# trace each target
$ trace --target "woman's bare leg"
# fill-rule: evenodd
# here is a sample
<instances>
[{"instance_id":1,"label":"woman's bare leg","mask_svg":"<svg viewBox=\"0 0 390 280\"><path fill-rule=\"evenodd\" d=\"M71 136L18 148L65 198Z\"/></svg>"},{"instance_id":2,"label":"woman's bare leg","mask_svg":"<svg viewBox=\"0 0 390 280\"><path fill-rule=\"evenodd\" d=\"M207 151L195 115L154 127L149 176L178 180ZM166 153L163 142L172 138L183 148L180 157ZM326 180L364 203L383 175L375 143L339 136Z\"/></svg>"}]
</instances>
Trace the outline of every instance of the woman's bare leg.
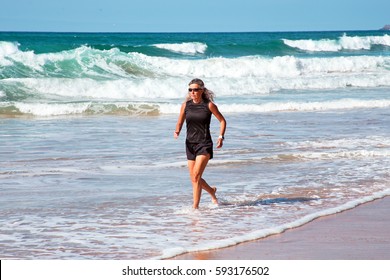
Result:
<instances>
[{"instance_id":1,"label":"woman's bare leg","mask_svg":"<svg viewBox=\"0 0 390 280\"><path fill-rule=\"evenodd\" d=\"M211 189L211 187L206 183L207 184L202 183L205 182L202 178L203 173L206 167L210 157L210 155L198 155L194 161L189 160L188 162L188 166L192 184L193 188L193 208L198 210L200 201L202 189L203 186L206 186L206 191L209 191L207 187L208 186L212 191L215 195L215 191Z\"/></svg>"},{"instance_id":2,"label":"woman's bare leg","mask_svg":"<svg viewBox=\"0 0 390 280\"><path fill-rule=\"evenodd\" d=\"M202 178L201 179L201 183L202 189L203 189L208 192L211 196L212 197L212 201L214 204L218 204L218 200L216 196L217 187L210 187L206 181Z\"/></svg>"}]
</instances>

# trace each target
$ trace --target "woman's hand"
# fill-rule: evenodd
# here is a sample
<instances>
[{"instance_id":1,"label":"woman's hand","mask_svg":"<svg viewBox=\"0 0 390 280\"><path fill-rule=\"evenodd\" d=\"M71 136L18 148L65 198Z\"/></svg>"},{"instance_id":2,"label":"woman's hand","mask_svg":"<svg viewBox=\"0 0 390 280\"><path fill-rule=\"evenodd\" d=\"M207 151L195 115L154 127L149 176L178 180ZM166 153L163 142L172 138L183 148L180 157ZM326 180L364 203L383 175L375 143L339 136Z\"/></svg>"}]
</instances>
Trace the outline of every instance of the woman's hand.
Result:
<instances>
[{"instance_id":1,"label":"woman's hand","mask_svg":"<svg viewBox=\"0 0 390 280\"><path fill-rule=\"evenodd\" d=\"M219 138L217 142L217 148L221 148L223 145L223 139L221 138Z\"/></svg>"}]
</instances>

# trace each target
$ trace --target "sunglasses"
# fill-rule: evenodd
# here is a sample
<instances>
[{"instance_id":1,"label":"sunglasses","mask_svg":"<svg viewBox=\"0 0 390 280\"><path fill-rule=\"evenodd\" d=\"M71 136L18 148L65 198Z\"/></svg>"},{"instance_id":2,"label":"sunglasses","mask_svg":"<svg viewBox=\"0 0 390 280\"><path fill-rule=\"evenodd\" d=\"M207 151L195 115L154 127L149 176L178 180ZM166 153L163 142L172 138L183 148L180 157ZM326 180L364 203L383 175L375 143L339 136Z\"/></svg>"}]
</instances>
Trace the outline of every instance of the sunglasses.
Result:
<instances>
[{"instance_id":1,"label":"sunglasses","mask_svg":"<svg viewBox=\"0 0 390 280\"><path fill-rule=\"evenodd\" d=\"M188 92L193 92L191 91L197 92L203 89L199 88L188 88Z\"/></svg>"}]
</instances>

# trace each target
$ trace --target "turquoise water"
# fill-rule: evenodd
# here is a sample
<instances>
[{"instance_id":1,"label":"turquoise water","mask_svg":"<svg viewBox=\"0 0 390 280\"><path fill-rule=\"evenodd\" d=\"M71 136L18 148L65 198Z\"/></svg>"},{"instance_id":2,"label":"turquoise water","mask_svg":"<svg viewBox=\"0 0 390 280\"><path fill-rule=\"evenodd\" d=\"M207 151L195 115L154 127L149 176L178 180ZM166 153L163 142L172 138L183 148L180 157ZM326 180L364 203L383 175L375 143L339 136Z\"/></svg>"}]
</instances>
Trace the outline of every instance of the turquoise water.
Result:
<instances>
[{"instance_id":1,"label":"turquoise water","mask_svg":"<svg viewBox=\"0 0 390 280\"><path fill-rule=\"evenodd\" d=\"M185 92L187 81L196 76L206 79L208 84L217 94L221 102L225 103L229 112L272 110L258 107L259 103L264 104L279 99L272 107L276 110L285 110L285 100L294 99L297 103L291 108L298 111L303 103L326 99L335 106L348 107L344 99L351 98L361 106L366 106L365 98L388 106L388 100L379 96L357 96L350 93L349 88L374 88L390 86L390 35L384 31L359 32L225 33L168 33L156 34L130 33L108 34L48 33L0 33L0 114L11 115L29 115L38 116L114 114L141 115L176 113ZM249 106L235 106L237 102ZM339 94L344 89L347 95Z\"/></svg>"},{"instance_id":2,"label":"turquoise water","mask_svg":"<svg viewBox=\"0 0 390 280\"><path fill-rule=\"evenodd\" d=\"M0 254L1 258L32 259L143 259L167 257L189 251L223 247L265 236L304 224L317 217L355 207L364 202L389 195L390 127L390 35L383 31L342 31L333 32L235 33L146 33L93 34L67 33L0 33L0 221ZM174 139L173 134L180 107L186 94L187 84L194 77L202 78L208 87L216 93L216 102L229 123L223 149L217 150L206 171L205 180L218 187L220 206L215 207L207 195L203 196L199 211L192 211L192 194L184 150L184 138ZM212 136L218 137L218 123L213 119Z\"/></svg>"}]
</instances>

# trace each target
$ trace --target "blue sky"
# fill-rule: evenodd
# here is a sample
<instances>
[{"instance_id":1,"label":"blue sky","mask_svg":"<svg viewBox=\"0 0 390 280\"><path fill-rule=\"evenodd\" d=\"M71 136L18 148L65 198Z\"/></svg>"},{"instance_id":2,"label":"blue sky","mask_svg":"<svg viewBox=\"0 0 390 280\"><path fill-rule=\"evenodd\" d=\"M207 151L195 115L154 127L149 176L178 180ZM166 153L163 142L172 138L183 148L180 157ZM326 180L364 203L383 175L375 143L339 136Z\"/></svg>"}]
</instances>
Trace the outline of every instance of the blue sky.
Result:
<instances>
[{"instance_id":1,"label":"blue sky","mask_svg":"<svg viewBox=\"0 0 390 280\"><path fill-rule=\"evenodd\" d=\"M376 30L390 23L390 0L373 0L369 1L355 0L244 0L199 0L195 1L177 0L70 0L63 1L50 0L6 0L1 4L0 15L0 31L50 31L73 32L216 32L259 31L310 31L339 30Z\"/></svg>"}]
</instances>

